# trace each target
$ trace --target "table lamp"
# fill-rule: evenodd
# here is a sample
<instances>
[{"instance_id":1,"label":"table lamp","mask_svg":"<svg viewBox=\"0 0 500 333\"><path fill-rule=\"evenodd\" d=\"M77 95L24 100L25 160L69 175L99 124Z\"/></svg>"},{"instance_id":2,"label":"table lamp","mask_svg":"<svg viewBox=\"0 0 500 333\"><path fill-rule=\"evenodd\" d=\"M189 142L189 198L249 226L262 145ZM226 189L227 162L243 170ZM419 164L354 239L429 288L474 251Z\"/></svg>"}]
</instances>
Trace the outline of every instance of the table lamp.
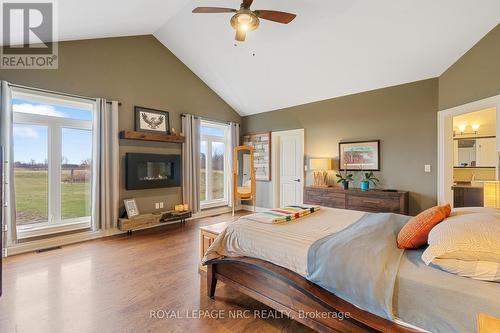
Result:
<instances>
[{"instance_id":1,"label":"table lamp","mask_svg":"<svg viewBox=\"0 0 500 333\"><path fill-rule=\"evenodd\" d=\"M500 182L498 181L485 181L483 185L484 197L484 207L496 208L500 208Z\"/></svg>"},{"instance_id":2,"label":"table lamp","mask_svg":"<svg viewBox=\"0 0 500 333\"><path fill-rule=\"evenodd\" d=\"M332 169L332 160L327 158L310 158L309 164L310 170L314 171L313 175L314 177L314 186L319 187L327 187L327 177L328 173L327 171Z\"/></svg>"}]
</instances>

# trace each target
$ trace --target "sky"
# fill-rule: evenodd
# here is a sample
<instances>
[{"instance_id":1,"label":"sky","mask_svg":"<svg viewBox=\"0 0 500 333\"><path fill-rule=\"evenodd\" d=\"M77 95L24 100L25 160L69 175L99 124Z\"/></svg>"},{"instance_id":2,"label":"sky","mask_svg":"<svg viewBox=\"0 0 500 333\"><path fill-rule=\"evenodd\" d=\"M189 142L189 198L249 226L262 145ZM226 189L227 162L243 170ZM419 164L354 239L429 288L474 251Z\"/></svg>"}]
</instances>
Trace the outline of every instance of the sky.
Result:
<instances>
[{"instance_id":1,"label":"sky","mask_svg":"<svg viewBox=\"0 0 500 333\"><path fill-rule=\"evenodd\" d=\"M201 125L200 132L201 136L206 135L224 137L225 133L223 128L216 127L206 126ZM213 142L212 145L212 155L220 155L224 153L225 147L224 143L218 142ZM202 138L201 144L200 151L202 154L206 154L206 143Z\"/></svg>"},{"instance_id":2,"label":"sky","mask_svg":"<svg viewBox=\"0 0 500 333\"><path fill-rule=\"evenodd\" d=\"M222 128L206 126L201 125L200 134L203 135L207 135L224 137L224 131Z\"/></svg>"},{"instance_id":3,"label":"sky","mask_svg":"<svg viewBox=\"0 0 500 333\"><path fill-rule=\"evenodd\" d=\"M44 163L48 157L48 127L37 125L14 124L13 132L14 140L14 162L18 161L28 163L33 159L37 163ZM62 156L66 158L68 163L73 164L79 164L84 160L91 158L92 134L90 130L84 130L63 128L61 133L62 137ZM91 111L38 103L19 99L13 99L13 111L17 112L38 114L57 117L64 117L83 120L92 120L92 115Z\"/></svg>"}]
</instances>

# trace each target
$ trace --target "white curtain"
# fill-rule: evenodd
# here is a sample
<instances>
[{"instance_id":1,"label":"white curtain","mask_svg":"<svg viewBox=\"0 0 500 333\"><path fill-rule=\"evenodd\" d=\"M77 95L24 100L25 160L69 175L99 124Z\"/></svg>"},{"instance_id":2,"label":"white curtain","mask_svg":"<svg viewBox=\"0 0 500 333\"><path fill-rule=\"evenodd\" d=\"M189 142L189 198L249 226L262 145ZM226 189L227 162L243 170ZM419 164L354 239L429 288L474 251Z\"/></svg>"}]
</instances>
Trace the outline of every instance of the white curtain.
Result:
<instances>
[{"instance_id":1,"label":"white curtain","mask_svg":"<svg viewBox=\"0 0 500 333\"><path fill-rule=\"evenodd\" d=\"M183 202L188 204L194 213L200 212L200 196L199 198L200 187L200 119L192 115L184 114L182 116L182 131L185 137L185 141L182 146L182 180Z\"/></svg>"},{"instance_id":2,"label":"white curtain","mask_svg":"<svg viewBox=\"0 0 500 333\"><path fill-rule=\"evenodd\" d=\"M228 159L228 170L227 175L229 176L228 189L227 189L229 205L230 207L232 206L233 184L233 162L234 148L239 146L240 124L231 122L229 124L230 129L229 130L230 149Z\"/></svg>"},{"instance_id":3,"label":"white curtain","mask_svg":"<svg viewBox=\"0 0 500 333\"><path fill-rule=\"evenodd\" d=\"M4 160L4 206L2 207L4 215L4 222L8 227L6 246L17 243L15 200L14 179L13 146L13 122L12 99L11 87L7 81L1 81L1 89L0 132L0 144L3 148Z\"/></svg>"},{"instance_id":4,"label":"white curtain","mask_svg":"<svg viewBox=\"0 0 500 333\"><path fill-rule=\"evenodd\" d=\"M98 99L96 105L96 113L93 120L93 150L92 209L92 225L94 230L100 229L105 230L116 228L118 219L119 201L119 167L120 163L119 146L118 105L116 101L109 102L104 99Z\"/></svg>"}]
</instances>

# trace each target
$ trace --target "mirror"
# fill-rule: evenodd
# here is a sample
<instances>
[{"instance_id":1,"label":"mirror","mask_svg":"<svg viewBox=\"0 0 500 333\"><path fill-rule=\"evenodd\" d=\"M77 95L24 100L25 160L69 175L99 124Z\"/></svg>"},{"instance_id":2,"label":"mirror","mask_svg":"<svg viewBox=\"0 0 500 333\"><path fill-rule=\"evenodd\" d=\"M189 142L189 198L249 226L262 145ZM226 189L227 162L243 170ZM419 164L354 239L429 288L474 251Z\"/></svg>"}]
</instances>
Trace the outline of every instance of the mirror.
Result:
<instances>
[{"instance_id":1,"label":"mirror","mask_svg":"<svg viewBox=\"0 0 500 333\"><path fill-rule=\"evenodd\" d=\"M496 163L496 137L486 137L484 138L472 138L454 139L454 167L495 167Z\"/></svg>"},{"instance_id":2,"label":"mirror","mask_svg":"<svg viewBox=\"0 0 500 333\"><path fill-rule=\"evenodd\" d=\"M250 193L252 188L251 179L251 152L248 150L239 150L238 155L238 193Z\"/></svg>"},{"instance_id":3,"label":"mirror","mask_svg":"<svg viewBox=\"0 0 500 333\"><path fill-rule=\"evenodd\" d=\"M476 139L461 139L457 141L457 150L456 148L457 156L457 162L454 166L461 167L470 167L476 165Z\"/></svg>"},{"instance_id":4,"label":"mirror","mask_svg":"<svg viewBox=\"0 0 500 333\"><path fill-rule=\"evenodd\" d=\"M233 166L233 215L235 206L237 200L252 200L255 210L255 182L254 155L254 150L252 147L244 146L239 146L234 149L233 159L234 157Z\"/></svg>"}]
</instances>

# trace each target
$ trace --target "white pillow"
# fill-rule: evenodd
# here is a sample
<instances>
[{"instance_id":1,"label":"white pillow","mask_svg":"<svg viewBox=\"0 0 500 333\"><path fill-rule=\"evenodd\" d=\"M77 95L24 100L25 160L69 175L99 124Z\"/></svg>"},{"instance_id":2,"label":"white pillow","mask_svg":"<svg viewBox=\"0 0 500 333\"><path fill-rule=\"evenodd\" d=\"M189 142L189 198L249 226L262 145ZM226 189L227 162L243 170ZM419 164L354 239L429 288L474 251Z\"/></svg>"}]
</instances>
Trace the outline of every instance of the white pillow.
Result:
<instances>
[{"instance_id":1,"label":"white pillow","mask_svg":"<svg viewBox=\"0 0 500 333\"><path fill-rule=\"evenodd\" d=\"M459 215L450 217L434 227L429 234L428 241L429 245L422 255L422 259L427 265L436 258L443 259L474 260L500 262L500 214L475 213Z\"/></svg>"},{"instance_id":2,"label":"white pillow","mask_svg":"<svg viewBox=\"0 0 500 333\"><path fill-rule=\"evenodd\" d=\"M453 208L451 212L450 216L455 216L467 214L478 213L479 213L500 214L500 209L487 207L462 207L458 208Z\"/></svg>"},{"instance_id":3,"label":"white pillow","mask_svg":"<svg viewBox=\"0 0 500 333\"><path fill-rule=\"evenodd\" d=\"M479 280L489 281L500 282L500 262L480 261L469 261L453 259L432 259L432 264L447 272L458 275Z\"/></svg>"}]
</instances>

